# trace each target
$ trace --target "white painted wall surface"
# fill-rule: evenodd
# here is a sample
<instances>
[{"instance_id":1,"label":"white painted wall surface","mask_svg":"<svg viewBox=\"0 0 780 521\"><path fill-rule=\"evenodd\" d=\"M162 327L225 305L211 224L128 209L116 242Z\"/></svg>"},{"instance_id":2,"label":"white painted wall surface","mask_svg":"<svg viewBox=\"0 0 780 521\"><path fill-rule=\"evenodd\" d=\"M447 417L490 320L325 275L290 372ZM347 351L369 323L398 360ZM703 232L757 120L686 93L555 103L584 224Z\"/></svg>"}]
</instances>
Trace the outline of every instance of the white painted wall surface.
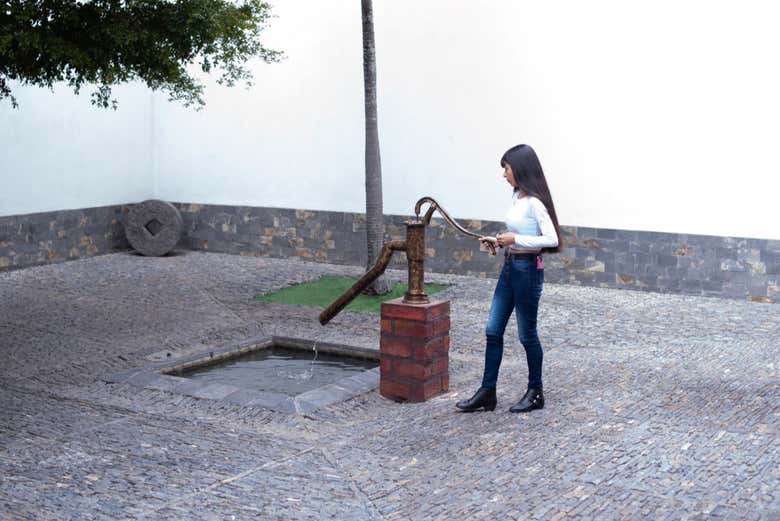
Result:
<instances>
[{"instance_id":1,"label":"white painted wall surface","mask_svg":"<svg viewBox=\"0 0 780 521\"><path fill-rule=\"evenodd\" d=\"M780 5L768 0L659 2L642 3L613 0L541 2L514 0L475 2L463 0L374 0L378 65L380 133L386 213L409 214L417 197L432 194L457 218L502 219L509 191L499 176L498 158L508 147L521 142L532 144L541 156L562 224L598 227L779 239L780 154L775 151L780 135L780 70L775 66L780 40ZM253 63L257 84L249 90L223 88L207 80L207 107L199 113L165 102L165 95L154 95L152 146L145 163L153 166L148 192L166 200L219 204L285 207L359 212L364 210L362 56L359 2L305 2L278 0L265 44L285 51L288 59L279 64ZM19 110L17 143L26 146L11 163L16 170L32 150L27 120ZM106 161L96 159L93 168L68 182L92 186ZM143 126L138 113L125 113L123 127ZM78 114L85 119L107 117L90 108ZM139 187L121 201L140 200L145 192ZM44 178L40 166L27 168L28 176ZM50 190L39 196L52 201L60 197ZM97 194L75 206L92 206ZM8 198L0 194L0 214ZM69 103L65 93L54 104Z\"/></svg>"},{"instance_id":2,"label":"white painted wall surface","mask_svg":"<svg viewBox=\"0 0 780 521\"><path fill-rule=\"evenodd\" d=\"M65 86L57 86L54 94L47 89L27 88L13 88L20 107L13 110L8 102L0 103L0 141L2 148L0 155L0 216L113 205L146 199L153 195L151 94L140 86L124 86L114 90L121 103L117 111L95 109L90 104L88 87L77 98Z\"/></svg>"}]
</instances>

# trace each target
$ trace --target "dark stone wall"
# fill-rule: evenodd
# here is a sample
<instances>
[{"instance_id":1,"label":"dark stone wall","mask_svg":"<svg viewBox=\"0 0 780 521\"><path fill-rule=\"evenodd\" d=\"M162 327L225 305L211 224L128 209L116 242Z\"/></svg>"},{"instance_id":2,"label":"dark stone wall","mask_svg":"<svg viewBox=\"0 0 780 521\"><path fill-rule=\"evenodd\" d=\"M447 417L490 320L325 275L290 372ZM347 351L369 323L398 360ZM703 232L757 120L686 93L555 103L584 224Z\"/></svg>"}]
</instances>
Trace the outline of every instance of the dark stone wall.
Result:
<instances>
[{"instance_id":1,"label":"dark stone wall","mask_svg":"<svg viewBox=\"0 0 780 521\"><path fill-rule=\"evenodd\" d=\"M68 210L0 217L0 272L31 266L59 262L129 249L123 229L123 214L126 208L122 206L101 207L73 210Z\"/></svg>"},{"instance_id":2,"label":"dark stone wall","mask_svg":"<svg viewBox=\"0 0 780 521\"><path fill-rule=\"evenodd\" d=\"M561 283L721 297L780 303L780 241L772 240L588 228L567 226L562 231L565 248L560 254L545 256L546 281ZM283 258L293 257L337 264L366 266L365 219L364 214L257 207L228 206L173 203L182 213L184 225L180 248ZM123 222L127 206L104 207L0 217L0 271L97 255L131 248L124 235ZM426 270L489 277L497 276L501 260L479 251L476 240L464 236L440 219L434 219L426 231ZM477 220L461 220L463 226L477 233L493 235L503 229L503 223ZM404 239L407 216L385 216L387 238ZM405 256L401 253L394 256L392 267L405 269Z\"/></svg>"},{"instance_id":3,"label":"dark stone wall","mask_svg":"<svg viewBox=\"0 0 780 521\"><path fill-rule=\"evenodd\" d=\"M780 241L772 240L588 228L567 228L566 248L561 255L551 257L551 269L549 280L559 282L720 297L743 299L761 302L780 302Z\"/></svg>"},{"instance_id":4,"label":"dark stone wall","mask_svg":"<svg viewBox=\"0 0 780 521\"><path fill-rule=\"evenodd\" d=\"M545 278L550 282L743 299L761 302L780 302L780 241L772 240L589 228L566 226L562 231L565 248L560 254L545 256ZM270 208L185 204L176 204L184 219L184 244L187 248L247 255L260 255L284 258L292 256L324 262L366 266L364 214ZM456 273L480 276L495 276L500 266L499 259L479 251L475 240L462 235L440 219L434 219L426 232L426 269L435 272ZM503 228L503 222L464 220L459 222L468 229L480 234L495 234ZM386 216L386 238L404 239L406 216ZM405 257L396 253L391 267L405 268Z\"/></svg>"}]
</instances>

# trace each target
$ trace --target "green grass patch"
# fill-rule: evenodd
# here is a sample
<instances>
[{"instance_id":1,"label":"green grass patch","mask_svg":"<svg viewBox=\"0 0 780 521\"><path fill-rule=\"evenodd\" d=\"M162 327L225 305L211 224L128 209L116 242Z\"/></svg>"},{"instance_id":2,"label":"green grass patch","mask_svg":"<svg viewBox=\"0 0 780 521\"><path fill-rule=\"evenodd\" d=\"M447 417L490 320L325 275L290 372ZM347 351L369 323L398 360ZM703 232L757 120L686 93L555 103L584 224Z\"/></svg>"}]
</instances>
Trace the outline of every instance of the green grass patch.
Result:
<instances>
[{"instance_id":1,"label":"green grass patch","mask_svg":"<svg viewBox=\"0 0 780 521\"><path fill-rule=\"evenodd\" d=\"M311 281L282 289L272 293L257 296L256 300L266 302L274 302L287 304L313 306L325 308L354 284L357 279L349 277L324 275L315 281ZM379 312L382 302L403 296L407 289L407 284L396 283L388 294L378 296L358 295L344 310L356 311ZM443 290L448 285L432 284L424 284L426 294L431 295Z\"/></svg>"}]
</instances>

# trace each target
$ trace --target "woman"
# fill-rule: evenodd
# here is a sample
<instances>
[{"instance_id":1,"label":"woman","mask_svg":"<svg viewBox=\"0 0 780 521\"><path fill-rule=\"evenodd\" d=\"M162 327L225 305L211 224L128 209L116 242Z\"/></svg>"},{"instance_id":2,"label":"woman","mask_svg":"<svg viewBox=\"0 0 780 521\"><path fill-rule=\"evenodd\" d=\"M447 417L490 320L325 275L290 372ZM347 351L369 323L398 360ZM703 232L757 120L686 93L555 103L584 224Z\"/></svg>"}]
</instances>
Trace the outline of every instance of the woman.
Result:
<instances>
[{"instance_id":1,"label":"woman","mask_svg":"<svg viewBox=\"0 0 780 521\"><path fill-rule=\"evenodd\" d=\"M538 305L542 290L544 275L541 252L558 252L560 248L558 221L550 192L539 160L533 149L527 145L517 145L506 152L501 159L505 179L513 188L512 203L506 215L507 231L495 237L480 237L483 243L491 242L496 246L505 248L505 260L494 293L486 331L485 364L482 385L473 397L455 404L458 409L469 412L483 408L488 411L494 410L497 404L496 387L503 350L503 334L511 313L515 311L520 341L525 349L529 374L528 387L524 396L510 408L509 412L527 412L544 407L542 372L543 353L536 329Z\"/></svg>"}]
</instances>

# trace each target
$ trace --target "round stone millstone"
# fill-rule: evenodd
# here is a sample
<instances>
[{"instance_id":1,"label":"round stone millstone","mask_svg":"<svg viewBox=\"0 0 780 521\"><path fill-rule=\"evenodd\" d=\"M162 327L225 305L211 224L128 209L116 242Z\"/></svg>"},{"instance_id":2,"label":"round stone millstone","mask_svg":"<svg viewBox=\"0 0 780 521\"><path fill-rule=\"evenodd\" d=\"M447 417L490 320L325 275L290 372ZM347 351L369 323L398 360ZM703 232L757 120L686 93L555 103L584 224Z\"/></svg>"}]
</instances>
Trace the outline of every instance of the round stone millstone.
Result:
<instances>
[{"instance_id":1,"label":"round stone millstone","mask_svg":"<svg viewBox=\"0 0 780 521\"><path fill-rule=\"evenodd\" d=\"M147 200L130 207L125 223L125 233L130 244L138 252L147 256L161 256L170 252L180 240L183 223L180 212L170 203L159 200Z\"/></svg>"}]
</instances>

